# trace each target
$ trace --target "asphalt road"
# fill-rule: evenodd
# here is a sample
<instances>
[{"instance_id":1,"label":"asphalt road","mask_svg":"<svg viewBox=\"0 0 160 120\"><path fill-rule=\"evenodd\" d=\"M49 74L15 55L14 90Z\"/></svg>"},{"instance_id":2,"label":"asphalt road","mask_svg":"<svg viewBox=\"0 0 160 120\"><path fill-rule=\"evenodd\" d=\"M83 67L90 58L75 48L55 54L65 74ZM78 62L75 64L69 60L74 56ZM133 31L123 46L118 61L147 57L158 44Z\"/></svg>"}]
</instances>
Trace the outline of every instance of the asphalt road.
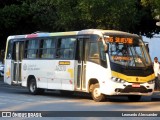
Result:
<instances>
[{"instance_id":1,"label":"asphalt road","mask_svg":"<svg viewBox=\"0 0 160 120\"><path fill-rule=\"evenodd\" d=\"M75 95L71 96L65 96L61 95L58 91L46 91L45 94L41 95L33 95L29 94L28 89L18 86L10 86L6 84L4 84L2 78L0 78L0 110L1 112L6 111L44 111L48 112L48 115L52 115L57 113L49 113L49 111L67 111L71 112L68 114L72 114L72 110L74 115L78 114L77 113L82 117L76 117L77 120L81 119L92 120L107 119L103 117L108 115L106 114L117 114L117 113L113 111L135 111L139 112L144 111L160 111L160 96L160 92L155 92L152 96L148 97L142 97L141 101L137 102L129 102L127 98L125 97L117 97L119 96L110 97L104 102L95 102L92 100L90 95L86 94L76 93ZM89 116L89 117L82 118L84 111L93 111L91 112L101 111L106 113L104 116L100 117L95 117ZM56 119L75 119L72 117L64 117L63 114L61 118L60 114ZM158 119L158 117L148 117L144 119ZM115 119L118 117L112 117L115 115L113 115L108 119ZM136 119L134 117L130 118L129 118L128 117L124 119ZM120 120L125 118L122 117L118 119ZM141 117L135 117L141 119L143 118ZM91 113L89 113L94 115L92 116L95 116L95 114ZM52 119L48 117L47 119ZM63 113L66 114L68 113Z\"/></svg>"}]
</instances>

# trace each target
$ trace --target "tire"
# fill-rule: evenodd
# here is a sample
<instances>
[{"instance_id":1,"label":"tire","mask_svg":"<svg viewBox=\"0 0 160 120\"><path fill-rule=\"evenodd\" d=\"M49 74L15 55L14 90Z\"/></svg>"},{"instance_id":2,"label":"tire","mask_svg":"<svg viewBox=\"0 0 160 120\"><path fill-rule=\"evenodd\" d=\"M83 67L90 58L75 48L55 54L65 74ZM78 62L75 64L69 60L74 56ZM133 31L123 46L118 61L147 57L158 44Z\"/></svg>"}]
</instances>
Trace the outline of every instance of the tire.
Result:
<instances>
[{"instance_id":1,"label":"tire","mask_svg":"<svg viewBox=\"0 0 160 120\"><path fill-rule=\"evenodd\" d=\"M31 79L28 86L29 92L34 95L40 94L44 93L44 89L37 88L36 80L35 79Z\"/></svg>"},{"instance_id":2,"label":"tire","mask_svg":"<svg viewBox=\"0 0 160 120\"><path fill-rule=\"evenodd\" d=\"M132 102L136 102L140 101L141 97L140 95L130 95L129 97L128 95L128 100Z\"/></svg>"},{"instance_id":3,"label":"tire","mask_svg":"<svg viewBox=\"0 0 160 120\"><path fill-rule=\"evenodd\" d=\"M105 100L105 95L101 93L100 92L99 84L97 83L98 84L94 84L92 90L92 99L97 102L101 102Z\"/></svg>"}]
</instances>

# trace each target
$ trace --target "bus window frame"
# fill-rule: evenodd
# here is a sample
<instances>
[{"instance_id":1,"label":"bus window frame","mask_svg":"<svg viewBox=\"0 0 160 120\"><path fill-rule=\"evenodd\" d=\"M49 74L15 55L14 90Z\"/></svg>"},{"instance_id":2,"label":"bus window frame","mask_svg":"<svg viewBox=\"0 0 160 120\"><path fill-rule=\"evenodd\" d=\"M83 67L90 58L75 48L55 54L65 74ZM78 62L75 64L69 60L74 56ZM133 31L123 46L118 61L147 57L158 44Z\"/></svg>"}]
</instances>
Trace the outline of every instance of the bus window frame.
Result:
<instances>
[{"instance_id":1,"label":"bus window frame","mask_svg":"<svg viewBox=\"0 0 160 120\"><path fill-rule=\"evenodd\" d=\"M7 45L7 50L6 51L7 51L5 59L12 59L12 56L13 56L13 44L15 39L10 39L8 42L8 43L7 43L8 45ZM9 50L9 47L11 47L10 50ZM10 46L9 45L10 44ZM10 51L10 52L9 51ZM9 54L10 54L10 55Z\"/></svg>"},{"instance_id":2,"label":"bus window frame","mask_svg":"<svg viewBox=\"0 0 160 120\"><path fill-rule=\"evenodd\" d=\"M25 40L21 38L16 38L18 39L10 39L7 44L8 44L7 49L6 58L4 59L13 59L13 48L14 50L13 46L14 48L14 43L17 42L24 42L24 47L25 45ZM8 57L8 54L9 42L11 42L11 46L9 47L11 47L10 51L10 55L12 56ZM24 52L23 54L23 59L24 57Z\"/></svg>"},{"instance_id":3,"label":"bus window frame","mask_svg":"<svg viewBox=\"0 0 160 120\"><path fill-rule=\"evenodd\" d=\"M77 38L77 36L73 35L69 36L57 36L56 43L56 45L55 49L56 47L55 55L55 59L58 60L75 60L76 52ZM62 40L63 39L67 39L68 38L75 38L73 49L73 57L71 58L66 58L62 57L64 58L56 57L56 56L58 49L61 49L61 48L58 48L58 40L61 39ZM63 48L62 49L66 49L67 48ZM69 49L68 47L67 49Z\"/></svg>"},{"instance_id":4,"label":"bus window frame","mask_svg":"<svg viewBox=\"0 0 160 120\"><path fill-rule=\"evenodd\" d=\"M24 59L33 59L31 60L36 59L40 59L39 54L39 49L40 51L39 47L40 49L40 39L37 37L33 38L25 38L25 41L24 46L25 44L24 51ZM36 49L29 49L25 47L27 47L29 46L26 46L27 42L27 41L31 41L32 40L37 40L38 42L38 48ZM39 55L37 56L33 58L28 58L27 55L28 50L37 50L38 52L37 54Z\"/></svg>"},{"instance_id":5,"label":"bus window frame","mask_svg":"<svg viewBox=\"0 0 160 120\"><path fill-rule=\"evenodd\" d=\"M39 44L40 42L39 47L39 59L55 59L56 58L55 55L56 50L57 38L49 37L44 37L46 38L42 38L38 41L40 41ZM55 44L54 42L55 47L48 48L44 48L42 47L41 49L41 42L46 40L55 40ZM43 51L44 50L54 50L54 52L53 57L52 57L46 58L48 57L44 58L46 57L41 57L43 54L42 50ZM43 44L42 45L43 47Z\"/></svg>"},{"instance_id":6,"label":"bus window frame","mask_svg":"<svg viewBox=\"0 0 160 120\"><path fill-rule=\"evenodd\" d=\"M88 44L89 42L89 46L87 47L89 47L87 60L100 65L100 50L99 46L98 41L89 41ZM93 54L96 55L97 54L97 58L95 55L95 59L94 57L91 57L90 53L92 48L95 48L90 45L95 44L97 48L96 51L96 52L98 52Z\"/></svg>"},{"instance_id":7,"label":"bus window frame","mask_svg":"<svg viewBox=\"0 0 160 120\"><path fill-rule=\"evenodd\" d=\"M86 34L88 35L80 35L76 38L78 39L82 38L80 39L89 39L87 42L88 46L87 50L88 49L86 53L88 55L83 56L86 58L84 58L84 62L89 61L97 64L102 66L103 67L107 68L108 64L107 63L107 55L106 57L106 61L104 65L104 61L103 63L102 58L100 48L100 41L103 45L104 53L106 55L105 49L105 45L104 44L102 39L101 41L101 36L100 36L97 34L88 34L90 35ZM90 50L90 45L91 47L90 43L97 43L98 47L97 45L98 49L99 59L99 63L95 62L91 60L90 60L89 56ZM79 62L80 57L79 59L78 55L77 53L76 58ZM80 49L76 48L76 52L77 51ZM77 44L78 46L78 43Z\"/></svg>"},{"instance_id":8,"label":"bus window frame","mask_svg":"<svg viewBox=\"0 0 160 120\"><path fill-rule=\"evenodd\" d=\"M27 51L26 46L26 42L32 40L33 39L34 40L35 39L39 41L38 44L39 42L38 54L38 58L26 58L28 57L24 56L24 59L28 59L32 60L36 59L41 60L75 60L76 47L77 37L78 36L72 35L68 36L54 36L42 37L28 38L24 38L23 40L25 41L24 46L25 44L24 54L25 56L26 52L26 49ZM58 48L57 49L58 39L63 39L64 38L75 38L75 40L73 52L73 58L68 59L67 57L67 59L63 58L56 58L56 52ZM55 51L54 58L41 58L40 56L40 52L41 48L40 47L40 43L42 39L48 39L49 38L57 40L55 42Z\"/></svg>"}]
</instances>

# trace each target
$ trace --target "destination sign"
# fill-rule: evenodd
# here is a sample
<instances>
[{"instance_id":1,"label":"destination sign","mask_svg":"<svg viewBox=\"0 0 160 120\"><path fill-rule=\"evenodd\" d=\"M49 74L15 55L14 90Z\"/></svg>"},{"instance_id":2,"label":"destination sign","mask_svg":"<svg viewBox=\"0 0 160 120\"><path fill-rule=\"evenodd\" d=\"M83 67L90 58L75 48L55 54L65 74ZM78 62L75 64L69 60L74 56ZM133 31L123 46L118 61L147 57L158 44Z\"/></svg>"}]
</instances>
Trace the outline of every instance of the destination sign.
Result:
<instances>
[{"instance_id":1,"label":"destination sign","mask_svg":"<svg viewBox=\"0 0 160 120\"><path fill-rule=\"evenodd\" d=\"M104 38L105 42L114 43L112 42L118 43L131 44L133 44L133 38L121 37L106 37Z\"/></svg>"}]
</instances>

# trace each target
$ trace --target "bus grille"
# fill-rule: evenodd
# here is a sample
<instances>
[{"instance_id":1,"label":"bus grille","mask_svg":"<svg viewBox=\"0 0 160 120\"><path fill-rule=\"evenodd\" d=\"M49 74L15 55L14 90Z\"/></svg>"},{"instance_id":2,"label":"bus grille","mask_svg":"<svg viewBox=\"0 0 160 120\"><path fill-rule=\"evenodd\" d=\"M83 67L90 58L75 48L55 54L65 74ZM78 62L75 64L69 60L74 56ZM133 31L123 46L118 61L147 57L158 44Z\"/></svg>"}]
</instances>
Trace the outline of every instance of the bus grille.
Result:
<instances>
[{"instance_id":1,"label":"bus grille","mask_svg":"<svg viewBox=\"0 0 160 120\"><path fill-rule=\"evenodd\" d=\"M119 88L115 89L115 92L128 93L134 92L141 93L145 93L152 92L152 89L147 89L143 86L141 86L138 88L134 88L130 85L128 86L123 89Z\"/></svg>"}]
</instances>

